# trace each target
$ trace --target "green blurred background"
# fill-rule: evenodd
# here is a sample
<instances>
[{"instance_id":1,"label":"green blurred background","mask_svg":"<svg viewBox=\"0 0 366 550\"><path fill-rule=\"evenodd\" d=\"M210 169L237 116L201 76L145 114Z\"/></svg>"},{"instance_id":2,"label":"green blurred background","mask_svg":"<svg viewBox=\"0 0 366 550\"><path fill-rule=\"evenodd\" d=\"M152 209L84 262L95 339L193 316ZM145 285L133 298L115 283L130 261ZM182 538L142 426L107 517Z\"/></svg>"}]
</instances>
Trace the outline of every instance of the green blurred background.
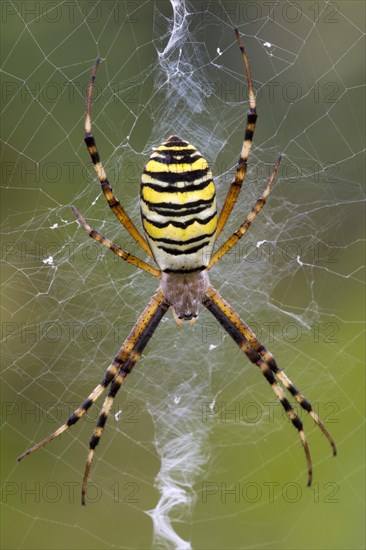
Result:
<instances>
[{"instance_id":1,"label":"green blurred background","mask_svg":"<svg viewBox=\"0 0 366 550\"><path fill-rule=\"evenodd\" d=\"M365 9L363 2L194 2L176 6L176 26L172 38L172 5L167 1L70 2L2 2L2 376L2 548L150 548L153 543L153 524L146 511L154 509L160 496L154 482L162 461L158 450L169 428L171 404L191 403L192 442L203 433L205 464L193 478L191 509L173 513L175 531L195 548L364 548L364 35ZM80 485L90 436L99 407L61 439L18 465L14 460L24 450L53 431L92 390L155 289L156 281L99 249L77 225L68 206L73 203L95 227L133 253L138 251L102 200L83 141L85 93L94 58L102 55L93 105L94 132L113 187L133 219L139 223L138 187L141 170L152 149L171 133L179 133L199 148L212 165L221 205L240 150L247 103L242 63L232 28L236 24L243 34L250 61L258 100L259 117L247 180L226 232L229 236L262 191L279 151L285 154L272 195L247 237L212 273L211 282L259 335L294 382L314 404L337 442L340 456L333 460L327 443L310 420L303 415L314 462L314 487L306 489L305 461L296 434L277 407L268 385L203 310L195 326L178 331L170 313L165 319L117 399L112 414L93 465L88 506L80 507ZM184 438L185 423L175 427ZM183 460L182 473L191 468ZM205 414L214 402L213 414Z\"/></svg>"}]
</instances>

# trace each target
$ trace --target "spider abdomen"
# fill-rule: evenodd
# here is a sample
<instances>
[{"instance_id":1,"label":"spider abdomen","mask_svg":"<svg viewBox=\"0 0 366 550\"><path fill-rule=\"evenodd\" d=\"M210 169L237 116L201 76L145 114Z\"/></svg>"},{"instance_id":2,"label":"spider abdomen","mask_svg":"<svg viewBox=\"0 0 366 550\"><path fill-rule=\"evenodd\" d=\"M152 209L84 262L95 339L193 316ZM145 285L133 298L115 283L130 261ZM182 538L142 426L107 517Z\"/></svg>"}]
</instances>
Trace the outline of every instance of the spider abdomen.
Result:
<instances>
[{"instance_id":1,"label":"spider abdomen","mask_svg":"<svg viewBox=\"0 0 366 550\"><path fill-rule=\"evenodd\" d=\"M154 151L144 169L141 180L141 209L142 221L148 242L159 268L164 272L187 273L201 270L208 265L211 255L217 224L216 195L211 171L206 161L194 146L176 136L172 136Z\"/></svg>"}]
</instances>

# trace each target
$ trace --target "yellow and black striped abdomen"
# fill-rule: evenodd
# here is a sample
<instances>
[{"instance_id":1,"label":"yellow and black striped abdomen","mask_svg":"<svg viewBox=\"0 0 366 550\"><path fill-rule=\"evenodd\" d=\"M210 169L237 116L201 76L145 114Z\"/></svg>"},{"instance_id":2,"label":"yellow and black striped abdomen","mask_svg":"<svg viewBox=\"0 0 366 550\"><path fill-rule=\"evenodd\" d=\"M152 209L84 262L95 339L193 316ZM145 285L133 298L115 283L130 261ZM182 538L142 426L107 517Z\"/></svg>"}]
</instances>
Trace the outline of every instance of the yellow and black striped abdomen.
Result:
<instances>
[{"instance_id":1,"label":"yellow and black striped abdomen","mask_svg":"<svg viewBox=\"0 0 366 550\"><path fill-rule=\"evenodd\" d=\"M143 227L155 259L160 269L166 272L194 272L206 267L211 256L217 222L215 189L211 171L206 161L194 147L177 136L172 136L153 152L143 171L141 183L141 210Z\"/></svg>"}]
</instances>

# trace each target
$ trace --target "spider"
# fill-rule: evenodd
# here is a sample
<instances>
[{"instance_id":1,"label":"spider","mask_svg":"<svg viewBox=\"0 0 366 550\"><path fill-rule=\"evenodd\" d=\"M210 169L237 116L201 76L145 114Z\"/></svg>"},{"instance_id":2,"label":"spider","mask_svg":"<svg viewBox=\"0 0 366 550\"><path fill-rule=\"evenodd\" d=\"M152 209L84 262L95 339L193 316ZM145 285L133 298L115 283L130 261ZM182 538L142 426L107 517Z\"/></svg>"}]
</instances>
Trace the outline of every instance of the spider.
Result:
<instances>
[{"instance_id":1,"label":"spider","mask_svg":"<svg viewBox=\"0 0 366 550\"><path fill-rule=\"evenodd\" d=\"M307 462L308 486L312 481L312 462L302 422L285 395L284 388L311 417L326 437L336 455L335 442L309 402L279 367L274 357L233 309L209 283L208 272L244 235L263 206L271 190L281 159L279 155L263 192L244 221L234 233L213 253L213 246L224 228L238 197L245 175L257 118L256 103L247 56L238 30L234 28L244 65L248 85L249 105L245 134L235 176L230 185L223 207L217 215L215 187L208 164L195 147L176 135L172 135L151 154L142 174L140 196L141 215L145 236L140 233L114 194L100 160L91 126L91 113L92 93L100 58L96 59L91 75L87 98L84 139L105 197L112 211L145 253L156 262L156 267L127 252L91 228L75 207L71 207L79 223L90 236L122 259L160 279L160 286L151 299L107 370L104 377L87 398L56 431L18 457L18 461L31 454L57 437L77 422L97 400L109 385L109 392L104 402L89 444L89 450L82 485L82 505L86 500L87 482L95 449L99 442L115 397L126 377L132 370L162 318L171 306L178 327L187 321L191 324L196 320L200 303L210 311L252 363L257 366L271 387L293 425L297 429Z\"/></svg>"}]
</instances>

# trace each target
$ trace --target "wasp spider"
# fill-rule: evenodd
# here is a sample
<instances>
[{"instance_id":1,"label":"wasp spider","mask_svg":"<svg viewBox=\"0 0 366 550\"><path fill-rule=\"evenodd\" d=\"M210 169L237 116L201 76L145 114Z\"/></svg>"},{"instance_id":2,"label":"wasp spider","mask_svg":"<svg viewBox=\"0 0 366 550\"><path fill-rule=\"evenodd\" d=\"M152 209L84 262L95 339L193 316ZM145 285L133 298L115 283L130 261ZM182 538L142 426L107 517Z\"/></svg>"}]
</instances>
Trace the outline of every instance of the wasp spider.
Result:
<instances>
[{"instance_id":1,"label":"wasp spider","mask_svg":"<svg viewBox=\"0 0 366 550\"><path fill-rule=\"evenodd\" d=\"M176 135L172 135L152 153L142 173L140 201L142 221L145 237L137 229L115 196L102 166L91 129L91 101L94 82L100 58L96 60L91 77L88 92L85 127L85 142L106 199L114 214L147 255L155 261L156 267L127 252L90 227L81 214L72 206L79 223L90 236L124 260L160 279L160 285L136 323L100 382L89 396L53 434L19 456L19 461L53 440L77 422L97 400L109 385L109 390L90 441L90 446L82 486L82 501L84 505L88 477L95 449L98 444L115 397L126 377L132 370L162 318L171 306L178 326L185 321L195 322L200 304L210 311L252 363L259 368L297 430L306 456L309 486L312 480L312 463L302 422L284 393L283 387L312 418L327 438L335 456L337 448L331 436L309 402L297 389L277 364L275 359L233 309L209 283L208 272L239 240L247 231L268 197L281 160L279 156L263 193L239 228L212 255L212 250L228 219L239 194L246 172L257 117L256 104L247 57L238 30L234 29L242 57L248 83L250 109L248 113L244 139L235 176L229 188L224 205L217 216L215 188L211 172L206 161L194 146Z\"/></svg>"}]
</instances>

